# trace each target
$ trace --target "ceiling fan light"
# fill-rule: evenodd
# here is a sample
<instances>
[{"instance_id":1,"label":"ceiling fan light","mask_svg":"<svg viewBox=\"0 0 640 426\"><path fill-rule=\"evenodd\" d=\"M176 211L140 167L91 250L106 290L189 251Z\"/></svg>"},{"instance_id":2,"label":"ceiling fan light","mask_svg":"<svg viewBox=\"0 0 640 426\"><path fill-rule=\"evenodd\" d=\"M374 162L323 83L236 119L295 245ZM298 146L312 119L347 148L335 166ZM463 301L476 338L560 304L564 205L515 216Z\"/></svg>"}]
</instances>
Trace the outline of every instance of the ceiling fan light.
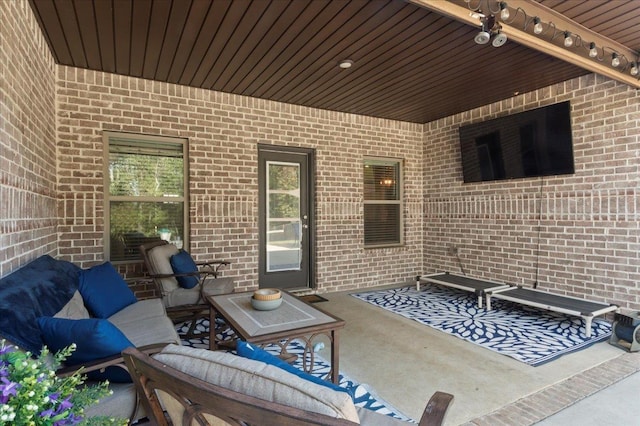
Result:
<instances>
[{"instance_id":1,"label":"ceiling fan light","mask_svg":"<svg viewBox=\"0 0 640 426\"><path fill-rule=\"evenodd\" d=\"M630 70L630 74L635 77L636 76L640 73L637 62L633 62L631 67Z\"/></svg>"},{"instance_id":2,"label":"ceiling fan light","mask_svg":"<svg viewBox=\"0 0 640 426\"><path fill-rule=\"evenodd\" d=\"M573 46L573 39L570 32L568 32L568 31L564 33L564 46L568 48L569 47Z\"/></svg>"},{"instance_id":3,"label":"ceiling fan light","mask_svg":"<svg viewBox=\"0 0 640 426\"><path fill-rule=\"evenodd\" d=\"M510 16L510 12L507 6L507 3L505 2L500 2L500 10L501 8L500 16L502 20L506 20L509 19Z\"/></svg>"},{"instance_id":4,"label":"ceiling fan light","mask_svg":"<svg viewBox=\"0 0 640 426\"><path fill-rule=\"evenodd\" d=\"M618 55L619 54L614 53L612 54L612 58L611 65L614 67L618 67L620 64L620 59Z\"/></svg>"},{"instance_id":5,"label":"ceiling fan light","mask_svg":"<svg viewBox=\"0 0 640 426\"><path fill-rule=\"evenodd\" d=\"M477 44L481 45L486 44L488 43L490 39L490 35L487 31L483 30L482 30L475 36L474 40Z\"/></svg>"},{"instance_id":6,"label":"ceiling fan light","mask_svg":"<svg viewBox=\"0 0 640 426\"><path fill-rule=\"evenodd\" d=\"M505 33L500 32L494 36L492 43L493 47L500 47L506 43L508 39L508 38Z\"/></svg>"},{"instance_id":7,"label":"ceiling fan light","mask_svg":"<svg viewBox=\"0 0 640 426\"><path fill-rule=\"evenodd\" d=\"M534 25L533 29L534 33L538 35L542 33L543 31L543 27L541 22L539 18L535 16L534 21Z\"/></svg>"},{"instance_id":8,"label":"ceiling fan light","mask_svg":"<svg viewBox=\"0 0 640 426\"><path fill-rule=\"evenodd\" d=\"M593 58L597 57L598 53L597 47L596 47L595 43L591 42L590 44L589 55L592 59Z\"/></svg>"}]
</instances>

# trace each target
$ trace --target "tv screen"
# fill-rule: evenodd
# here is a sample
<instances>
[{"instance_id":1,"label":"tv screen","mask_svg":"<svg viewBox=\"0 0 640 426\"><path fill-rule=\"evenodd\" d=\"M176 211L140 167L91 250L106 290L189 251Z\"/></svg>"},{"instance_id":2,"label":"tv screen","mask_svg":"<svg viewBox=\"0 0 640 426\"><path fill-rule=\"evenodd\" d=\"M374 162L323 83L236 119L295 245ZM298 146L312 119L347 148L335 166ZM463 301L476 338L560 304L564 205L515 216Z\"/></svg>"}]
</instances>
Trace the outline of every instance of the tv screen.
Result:
<instances>
[{"instance_id":1,"label":"tv screen","mask_svg":"<svg viewBox=\"0 0 640 426\"><path fill-rule=\"evenodd\" d=\"M459 131L464 180L465 183L574 173L574 163L571 128L570 103L567 101L491 120L460 127Z\"/></svg>"}]
</instances>

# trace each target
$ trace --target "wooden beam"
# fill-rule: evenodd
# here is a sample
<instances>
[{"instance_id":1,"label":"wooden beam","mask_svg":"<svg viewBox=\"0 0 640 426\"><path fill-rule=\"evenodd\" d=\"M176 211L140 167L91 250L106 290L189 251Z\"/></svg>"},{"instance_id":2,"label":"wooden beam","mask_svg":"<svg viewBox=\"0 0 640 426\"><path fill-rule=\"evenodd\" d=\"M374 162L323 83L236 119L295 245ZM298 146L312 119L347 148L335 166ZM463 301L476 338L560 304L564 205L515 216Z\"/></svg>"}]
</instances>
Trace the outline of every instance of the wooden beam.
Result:
<instances>
[{"instance_id":1,"label":"wooden beam","mask_svg":"<svg viewBox=\"0 0 640 426\"><path fill-rule=\"evenodd\" d=\"M608 47L606 55L610 55L611 51L615 51L626 58L630 62L636 61L638 57L638 52L585 27L561 14L532 0L506 0L514 20L510 25L500 20L501 30L510 40L588 70L640 89L640 76L630 76L628 63L622 63L620 68L613 68L610 64L610 58L602 58L602 47ZM580 36L584 43L594 42L600 50L600 60L587 56L588 48L584 47L565 48L543 38L547 31L546 25L544 31L540 36L524 31L524 23L522 12L519 12L522 16L518 22L522 25L516 25L515 13L518 8L524 10L529 19L538 16L544 24L552 22L559 31L567 31ZM479 18L473 14L469 8L461 6L449 1L437 0L408 0L412 3L469 25L480 28ZM582 49L585 54L581 54L576 49ZM533 24L528 24L531 29ZM497 10L497 1L495 6Z\"/></svg>"},{"instance_id":2,"label":"wooden beam","mask_svg":"<svg viewBox=\"0 0 640 426\"><path fill-rule=\"evenodd\" d=\"M543 23L553 22L559 30L569 31L573 34L579 34L585 43L593 42L600 48L605 46L627 57L631 61L635 61L638 56L637 52L620 43L588 28L570 19L556 11L539 3L534 0L510 0L507 5L514 15L518 6L527 12L530 18L539 17Z\"/></svg>"}]
</instances>

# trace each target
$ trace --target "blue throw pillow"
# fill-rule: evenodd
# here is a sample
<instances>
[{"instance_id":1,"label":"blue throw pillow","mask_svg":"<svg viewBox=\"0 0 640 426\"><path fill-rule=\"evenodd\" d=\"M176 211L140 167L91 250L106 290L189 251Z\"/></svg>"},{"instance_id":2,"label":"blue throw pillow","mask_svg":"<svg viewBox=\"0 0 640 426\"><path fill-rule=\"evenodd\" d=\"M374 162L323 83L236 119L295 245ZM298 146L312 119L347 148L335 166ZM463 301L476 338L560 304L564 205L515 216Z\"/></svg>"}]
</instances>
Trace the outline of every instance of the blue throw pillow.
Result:
<instances>
[{"instance_id":1,"label":"blue throw pillow","mask_svg":"<svg viewBox=\"0 0 640 426\"><path fill-rule=\"evenodd\" d=\"M134 346L120 330L107 320L94 318L75 320L51 317L39 317L37 321L47 347L54 353L74 343L76 344L76 349L65 362L69 366L85 364L92 361L120 354L125 348ZM86 375L93 380L107 380L120 383L131 382L131 378L125 369L118 367L107 367L104 372L94 371Z\"/></svg>"},{"instance_id":2,"label":"blue throw pillow","mask_svg":"<svg viewBox=\"0 0 640 426\"><path fill-rule=\"evenodd\" d=\"M241 340L237 340L236 345L237 354L242 357L266 363L278 367L301 378L320 385L325 386L331 389L347 393L354 397L346 388L343 388L329 381L324 380L320 378L305 372L291 365L285 361L256 346Z\"/></svg>"},{"instance_id":3,"label":"blue throw pillow","mask_svg":"<svg viewBox=\"0 0 640 426\"><path fill-rule=\"evenodd\" d=\"M115 269L110 262L109 262L81 271L79 277L79 290L86 306L93 316L99 318L107 318L129 305L137 302L136 297L122 277Z\"/></svg>"},{"instance_id":4,"label":"blue throw pillow","mask_svg":"<svg viewBox=\"0 0 640 426\"><path fill-rule=\"evenodd\" d=\"M170 258L170 263L175 274L181 274L198 272L198 268L195 262L191 256L187 251L182 250ZM184 288L189 289L194 288L198 283L198 276L180 276L176 278L179 285Z\"/></svg>"}]
</instances>

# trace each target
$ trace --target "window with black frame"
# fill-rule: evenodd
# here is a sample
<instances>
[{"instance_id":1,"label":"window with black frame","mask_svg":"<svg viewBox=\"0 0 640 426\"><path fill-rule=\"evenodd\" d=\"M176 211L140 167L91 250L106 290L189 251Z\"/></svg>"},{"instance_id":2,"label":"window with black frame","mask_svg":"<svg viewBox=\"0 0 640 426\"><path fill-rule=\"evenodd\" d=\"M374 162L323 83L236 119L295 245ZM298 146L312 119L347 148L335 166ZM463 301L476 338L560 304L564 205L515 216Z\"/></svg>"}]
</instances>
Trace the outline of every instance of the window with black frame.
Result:
<instances>
[{"instance_id":1,"label":"window with black frame","mask_svg":"<svg viewBox=\"0 0 640 426\"><path fill-rule=\"evenodd\" d=\"M115 262L140 261L139 247L142 243L162 239L174 244L179 248L187 247L188 241L187 222L186 215L188 211L186 160L186 140L182 139L140 135L105 133L107 159L105 175L105 226L105 241L106 259Z\"/></svg>"},{"instance_id":2,"label":"window with black frame","mask_svg":"<svg viewBox=\"0 0 640 426\"><path fill-rule=\"evenodd\" d=\"M364 162L363 172L364 186L364 241L365 247L384 247L400 245L403 243L402 190L402 161L398 159L366 158Z\"/></svg>"}]
</instances>

